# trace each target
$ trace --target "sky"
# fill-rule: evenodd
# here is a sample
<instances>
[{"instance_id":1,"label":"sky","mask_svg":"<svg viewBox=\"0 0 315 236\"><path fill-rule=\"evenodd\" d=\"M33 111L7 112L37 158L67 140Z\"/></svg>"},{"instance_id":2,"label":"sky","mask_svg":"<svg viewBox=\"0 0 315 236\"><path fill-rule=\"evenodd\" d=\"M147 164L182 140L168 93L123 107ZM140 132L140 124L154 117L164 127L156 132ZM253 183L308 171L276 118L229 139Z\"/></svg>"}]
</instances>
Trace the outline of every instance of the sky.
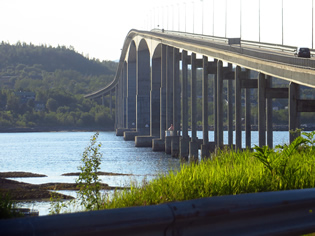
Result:
<instances>
[{"instance_id":1,"label":"sky","mask_svg":"<svg viewBox=\"0 0 315 236\"><path fill-rule=\"evenodd\" d=\"M188 1L168 0L115 0L111 1L107 0L1 0L0 15L0 40L12 44L18 41L38 45L74 47L75 51L91 59L108 60L118 60L124 40L130 29L149 30L153 28L160 28L206 34L224 37L241 37L242 39L296 46L303 46L312 47L312 0L192 0Z\"/></svg>"}]
</instances>

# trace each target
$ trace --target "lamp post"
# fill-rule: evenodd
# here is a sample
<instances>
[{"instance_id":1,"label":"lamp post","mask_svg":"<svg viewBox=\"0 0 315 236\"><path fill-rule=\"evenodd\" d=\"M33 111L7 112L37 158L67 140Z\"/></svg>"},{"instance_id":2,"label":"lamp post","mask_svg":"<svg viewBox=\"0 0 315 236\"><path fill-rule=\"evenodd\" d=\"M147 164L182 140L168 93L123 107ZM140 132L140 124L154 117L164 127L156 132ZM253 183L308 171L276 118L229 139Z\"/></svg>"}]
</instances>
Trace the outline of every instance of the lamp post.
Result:
<instances>
[{"instance_id":1,"label":"lamp post","mask_svg":"<svg viewBox=\"0 0 315 236\"><path fill-rule=\"evenodd\" d=\"M214 14L215 10L214 12L215 1L214 3L215 0L213 0L213 31L212 35L214 36L214 26L215 26L214 22L215 18Z\"/></svg>"},{"instance_id":2,"label":"lamp post","mask_svg":"<svg viewBox=\"0 0 315 236\"><path fill-rule=\"evenodd\" d=\"M185 34L187 32L186 25L187 12L186 7L186 2L184 3L185 9Z\"/></svg>"},{"instance_id":3,"label":"lamp post","mask_svg":"<svg viewBox=\"0 0 315 236\"><path fill-rule=\"evenodd\" d=\"M178 8L178 31L180 31L180 4L179 3L177 4Z\"/></svg>"},{"instance_id":4,"label":"lamp post","mask_svg":"<svg viewBox=\"0 0 315 236\"><path fill-rule=\"evenodd\" d=\"M260 25L261 22L260 21L261 21L260 10L260 0L258 1L259 7L258 5L259 12L259 42L261 41L260 28L261 23Z\"/></svg>"},{"instance_id":5,"label":"lamp post","mask_svg":"<svg viewBox=\"0 0 315 236\"><path fill-rule=\"evenodd\" d=\"M193 6L193 35L195 33L194 29L195 23L195 8L194 1L192 2Z\"/></svg>"},{"instance_id":6,"label":"lamp post","mask_svg":"<svg viewBox=\"0 0 315 236\"><path fill-rule=\"evenodd\" d=\"M283 5L283 0L282 1L282 46L284 43L284 30L283 26L284 22L284 16L283 12L284 14Z\"/></svg>"},{"instance_id":7,"label":"lamp post","mask_svg":"<svg viewBox=\"0 0 315 236\"><path fill-rule=\"evenodd\" d=\"M225 38L227 38L227 0L225 0Z\"/></svg>"},{"instance_id":8,"label":"lamp post","mask_svg":"<svg viewBox=\"0 0 315 236\"><path fill-rule=\"evenodd\" d=\"M202 0L200 0L202 4L202 36L204 32L203 33L204 27L204 1Z\"/></svg>"},{"instance_id":9,"label":"lamp post","mask_svg":"<svg viewBox=\"0 0 315 236\"><path fill-rule=\"evenodd\" d=\"M240 0L240 37L242 40L242 0Z\"/></svg>"}]
</instances>

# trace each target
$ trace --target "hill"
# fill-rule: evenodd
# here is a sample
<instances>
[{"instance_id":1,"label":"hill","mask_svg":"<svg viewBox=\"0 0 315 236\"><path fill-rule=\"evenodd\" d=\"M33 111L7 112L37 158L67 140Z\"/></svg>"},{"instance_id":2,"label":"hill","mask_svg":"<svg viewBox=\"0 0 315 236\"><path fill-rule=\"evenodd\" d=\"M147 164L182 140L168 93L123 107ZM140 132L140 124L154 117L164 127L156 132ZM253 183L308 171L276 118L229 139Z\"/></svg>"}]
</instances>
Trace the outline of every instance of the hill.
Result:
<instances>
[{"instance_id":1,"label":"hill","mask_svg":"<svg viewBox=\"0 0 315 236\"><path fill-rule=\"evenodd\" d=\"M47 128L52 126L61 128L68 127L88 128L95 127L113 126L113 118L109 113L108 108L100 105L101 101L92 101L84 99L84 95L105 86L113 80L117 67L117 63L110 61L91 60L74 51L74 48L58 47L36 46L19 42L15 45L11 45L3 42L0 45L0 128L4 129L8 127L43 127Z\"/></svg>"}]
</instances>

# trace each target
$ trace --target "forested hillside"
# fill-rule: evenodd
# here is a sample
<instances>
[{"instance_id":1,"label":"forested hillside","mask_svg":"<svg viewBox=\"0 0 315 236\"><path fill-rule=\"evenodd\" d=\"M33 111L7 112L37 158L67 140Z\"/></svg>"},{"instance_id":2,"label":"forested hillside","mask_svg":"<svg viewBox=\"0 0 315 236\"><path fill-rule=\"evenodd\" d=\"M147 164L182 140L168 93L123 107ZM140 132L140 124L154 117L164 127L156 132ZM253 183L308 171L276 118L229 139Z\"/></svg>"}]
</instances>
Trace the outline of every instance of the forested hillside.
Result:
<instances>
[{"instance_id":1,"label":"forested hillside","mask_svg":"<svg viewBox=\"0 0 315 236\"><path fill-rule=\"evenodd\" d=\"M15 46L2 42L0 45L0 129L14 128L19 127L52 127L65 128L69 127L74 128L113 128L113 118L108 108L101 105L99 101L92 101L84 98L84 95L93 91L100 89L108 84L113 80L117 67L117 63L109 61L90 60L78 53L72 48L66 48L65 46L54 48L50 46L36 46L18 42Z\"/></svg>"}]
</instances>

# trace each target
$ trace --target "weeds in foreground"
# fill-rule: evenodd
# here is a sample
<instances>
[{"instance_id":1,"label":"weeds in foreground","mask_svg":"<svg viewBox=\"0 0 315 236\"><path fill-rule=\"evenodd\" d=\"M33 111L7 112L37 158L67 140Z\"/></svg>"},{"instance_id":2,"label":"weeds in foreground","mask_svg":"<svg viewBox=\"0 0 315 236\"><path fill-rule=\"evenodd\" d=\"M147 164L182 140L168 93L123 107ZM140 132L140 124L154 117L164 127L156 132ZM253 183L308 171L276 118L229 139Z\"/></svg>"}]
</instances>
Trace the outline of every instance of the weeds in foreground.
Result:
<instances>
[{"instance_id":1,"label":"weeds in foreground","mask_svg":"<svg viewBox=\"0 0 315 236\"><path fill-rule=\"evenodd\" d=\"M183 164L180 171L173 171L166 175L162 175L141 187L132 186L130 190L116 191L113 198L107 199L104 203L104 209L134 206L140 206L158 204L173 201L180 201L215 196L260 192L310 188L315 187L315 175L314 171L315 163L315 152L313 148L314 144L313 138L315 133L298 138L290 145L285 145L274 150L267 147L259 148L256 147L255 152L248 150L240 152L236 152L232 150L219 150L216 156L211 160L203 160L199 163Z\"/></svg>"},{"instance_id":2,"label":"weeds in foreground","mask_svg":"<svg viewBox=\"0 0 315 236\"><path fill-rule=\"evenodd\" d=\"M85 210L100 210L100 202L102 198L100 191L100 180L97 173L100 168L102 155L99 151L102 143L97 143L97 140L99 133L97 133L92 136L90 140L90 144L83 153L81 161L82 165L77 168L81 171L76 182L78 184L79 190L77 194L77 199L71 200L66 202L62 202L58 195L55 191L51 193L50 203L50 214L59 214L66 209L70 210L72 208L76 205L82 206Z\"/></svg>"},{"instance_id":3,"label":"weeds in foreground","mask_svg":"<svg viewBox=\"0 0 315 236\"><path fill-rule=\"evenodd\" d=\"M7 194L4 196L3 197L0 193L0 219L5 219L18 217L22 217L23 215L19 212L14 210L15 208L15 202L13 202L8 194Z\"/></svg>"},{"instance_id":4,"label":"weeds in foreground","mask_svg":"<svg viewBox=\"0 0 315 236\"><path fill-rule=\"evenodd\" d=\"M248 150L236 152L232 150L219 150L216 156L212 159L203 160L199 163L182 164L180 170L175 170L171 171L167 174L160 174L158 178L154 179L149 182L145 181L140 185L131 182L130 189L116 191L110 196L101 196L96 194L89 198L85 198L85 201L92 200L90 203L91 209L105 209L126 207L151 205L174 201L180 201L215 196L260 192L296 189L311 188L315 187L315 157L314 140L315 132L298 138L290 145L279 146L274 150L267 147L260 148L256 147L254 152ZM98 149L93 149L92 156L98 152ZM94 169L97 169L97 162L95 162ZM93 182L88 182L94 187ZM96 206L94 201L97 201Z\"/></svg>"}]
</instances>

